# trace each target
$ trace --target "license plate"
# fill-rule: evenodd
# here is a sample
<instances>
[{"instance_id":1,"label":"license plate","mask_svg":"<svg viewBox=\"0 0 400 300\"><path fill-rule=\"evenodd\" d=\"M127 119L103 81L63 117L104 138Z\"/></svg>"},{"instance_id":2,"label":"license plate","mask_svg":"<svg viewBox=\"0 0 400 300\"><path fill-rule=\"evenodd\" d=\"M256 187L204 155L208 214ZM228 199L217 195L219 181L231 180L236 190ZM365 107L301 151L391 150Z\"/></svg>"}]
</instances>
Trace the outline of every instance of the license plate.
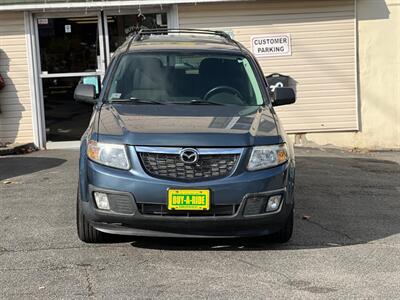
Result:
<instances>
[{"instance_id":1,"label":"license plate","mask_svg":"<svg viewBox=\"0 0 400 300\"><path fill-rule=\"evenodd\" d=\"M210 210L210 190L202 190L186 189L182 190L178 189L168 189L168 210Z\"/></svg>"}]
</instances>

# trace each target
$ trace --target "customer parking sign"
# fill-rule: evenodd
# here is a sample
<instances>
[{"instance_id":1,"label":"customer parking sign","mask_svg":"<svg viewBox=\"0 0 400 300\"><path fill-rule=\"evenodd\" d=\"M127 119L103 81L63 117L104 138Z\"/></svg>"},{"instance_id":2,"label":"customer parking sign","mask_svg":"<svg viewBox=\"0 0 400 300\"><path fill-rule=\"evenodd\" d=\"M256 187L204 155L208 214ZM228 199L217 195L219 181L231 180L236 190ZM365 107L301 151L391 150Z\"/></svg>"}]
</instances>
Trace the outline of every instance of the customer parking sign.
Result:
<instances>
[{"instance_id":1,"label":"customer parking sign","mask_svg":"<svg viewBox=\"0 0 400 300\"><path fill-rule=\"evenodd\" d=\"M254 36L251 37L251 46L253 54L258 57L281 56L291 56L291 39L290 34L270 34L272 35Z\"/></svg>"}]
</instances>

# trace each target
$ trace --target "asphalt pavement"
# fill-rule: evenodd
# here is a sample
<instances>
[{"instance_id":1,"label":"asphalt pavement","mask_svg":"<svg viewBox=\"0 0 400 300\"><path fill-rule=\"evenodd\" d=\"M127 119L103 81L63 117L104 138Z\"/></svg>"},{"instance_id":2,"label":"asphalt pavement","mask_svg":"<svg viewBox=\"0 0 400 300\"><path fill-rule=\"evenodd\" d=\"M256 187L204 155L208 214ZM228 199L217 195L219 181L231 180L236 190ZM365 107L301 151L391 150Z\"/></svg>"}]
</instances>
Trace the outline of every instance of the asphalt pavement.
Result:
<instances>
[{"instance_id":1,"label":"asphalt pavement","mask_svg":"<svg viewBox=\"0 0 400 300\"><path fill-rule=\"evenodd\" d=\"M36 152L28 155L0 157L0 299L84 299L88 298L101 299L211 299L334 299L347 298L370 299L399 299L400 293L400 152L373 152L361 153L338 150L296 148L297 159L295 231L292 240L284 245L273 244L263 239L223 240L164 239L154 238L121 238L112 243L93 245L81 243L76 236L75 216L78 152L74 150L57 150Z\"/></svg>"}]
</instances>

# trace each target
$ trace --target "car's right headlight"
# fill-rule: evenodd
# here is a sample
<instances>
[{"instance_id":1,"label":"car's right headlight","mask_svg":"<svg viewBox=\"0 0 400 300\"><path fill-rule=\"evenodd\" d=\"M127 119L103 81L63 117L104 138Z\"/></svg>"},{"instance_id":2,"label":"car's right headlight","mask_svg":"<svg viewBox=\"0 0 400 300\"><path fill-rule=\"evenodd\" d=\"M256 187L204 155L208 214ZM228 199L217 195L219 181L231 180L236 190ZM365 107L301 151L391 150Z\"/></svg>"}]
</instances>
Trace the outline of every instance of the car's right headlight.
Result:
<instances>
[{"instance_id":1,"label":"car's right headlight","mask_svg":"<svg viewBox=\"0 0 400 300\"><path fill-rule=\"evenodd\" d=\"M280 145L258 146L253 147L252 151L247 167L248 170L251 171L269 168L282 164L288 160L288 152L286 144L278 144Z\"/></svg>"},{"instance_id":2,"label":"car's right headlight","mask_svg":"<svg viewBox=\"0 0 400 300\"><path fill-rule=\"evenodd\" d=\"M104 143L97 142L93 140L89 140L87 146L87 154L88 158L98 163L115 168L127 170L130 169L130 165L128 157L126 151L125 145Z\"/></svg>"}]
</instances>

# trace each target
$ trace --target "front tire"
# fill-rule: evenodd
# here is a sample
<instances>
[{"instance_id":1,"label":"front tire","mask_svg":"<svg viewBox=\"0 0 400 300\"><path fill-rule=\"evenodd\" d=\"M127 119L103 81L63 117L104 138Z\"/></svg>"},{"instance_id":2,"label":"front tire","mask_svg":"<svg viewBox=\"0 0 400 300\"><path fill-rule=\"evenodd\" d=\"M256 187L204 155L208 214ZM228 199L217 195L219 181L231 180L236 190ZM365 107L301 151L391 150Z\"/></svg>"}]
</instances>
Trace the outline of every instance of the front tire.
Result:
<instances>
[{"instance_id":1,"label":"front tire","mask_svg":"<svg viewBox=\"0 0 400 300\"><path fill-rule=\"evenodd\" d=\"M274 242L281 243L285 243L289 241L291 239L293 231L294 221L294 216L293 209L286 221L284 226L281 230L276 233L272 235L272 239Z\"/></svg>"},{"instance_id":2,"label":"front tire","mask_svg":"<svg viewBox=\"0 0 400 300\"><path fill-rule=\"evenodd\" d=\"M106 234L95 229L90 224L83 213L79 190L78 190L76 210L76 215L77 233L80 240L86 243L101 243L105 241Z\"/></svg>"}]
</instances>

